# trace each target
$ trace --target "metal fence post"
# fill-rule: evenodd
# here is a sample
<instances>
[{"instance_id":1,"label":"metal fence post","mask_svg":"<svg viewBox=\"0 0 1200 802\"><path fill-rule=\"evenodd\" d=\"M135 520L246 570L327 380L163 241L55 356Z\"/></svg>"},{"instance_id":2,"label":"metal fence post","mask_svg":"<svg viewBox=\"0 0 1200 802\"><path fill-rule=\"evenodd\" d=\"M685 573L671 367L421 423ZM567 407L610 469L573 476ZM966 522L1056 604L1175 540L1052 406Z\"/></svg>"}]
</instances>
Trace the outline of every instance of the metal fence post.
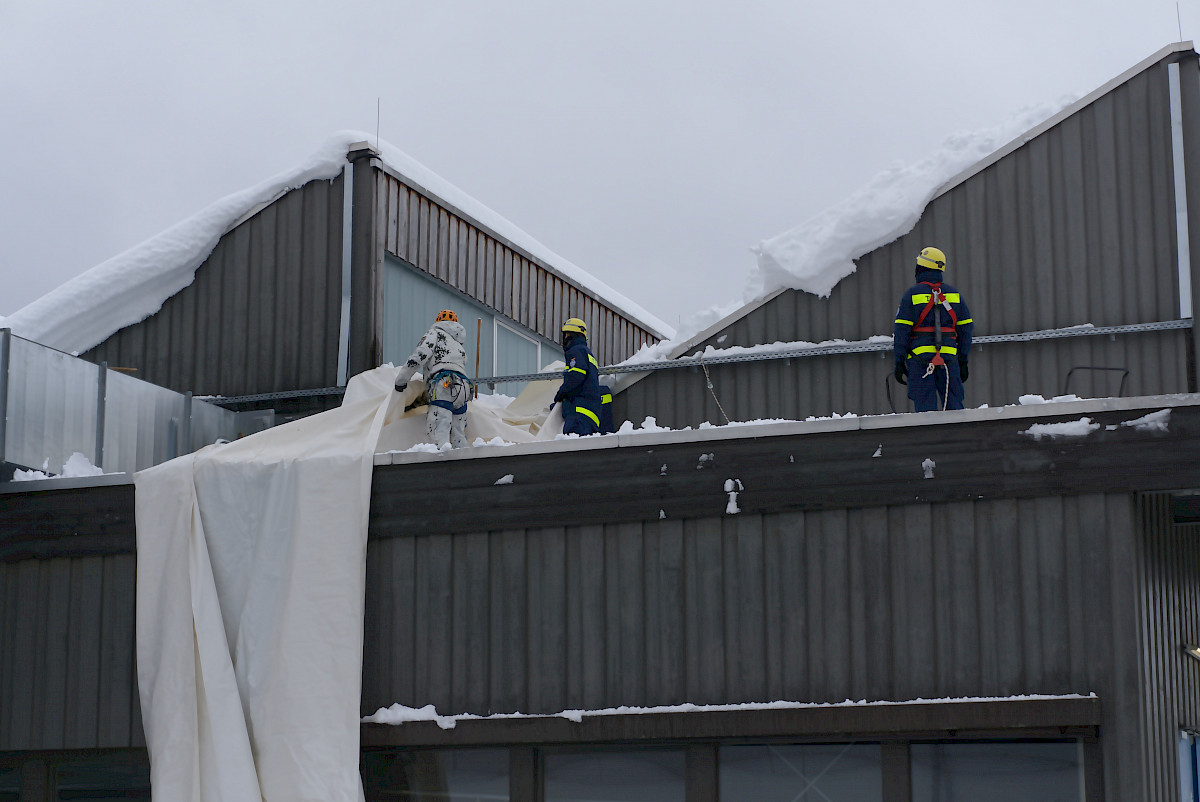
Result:
<instances>
[{"instance_id":1,"label":"metal fence post","mask_svg":"<svg viewBox=\"0 0 1200 802\"><path fill-rule=\"evenodd\" d=\"M102 467L104 456L106 397L107 369L107 362L101 362L98 367L97 409L96 416L96 441L94 466Z\"/></svg>"},{"instance_id":2,"label":"metal fence post","mask_svg":"<svg viewBox=\"0 0 1200 802\"><path fill-rule=\"evenodd\" d=\"M0 329L0 462L6 461L6 438L8 397L11 333L11 329Z\"/></svg>"}]
</instances>

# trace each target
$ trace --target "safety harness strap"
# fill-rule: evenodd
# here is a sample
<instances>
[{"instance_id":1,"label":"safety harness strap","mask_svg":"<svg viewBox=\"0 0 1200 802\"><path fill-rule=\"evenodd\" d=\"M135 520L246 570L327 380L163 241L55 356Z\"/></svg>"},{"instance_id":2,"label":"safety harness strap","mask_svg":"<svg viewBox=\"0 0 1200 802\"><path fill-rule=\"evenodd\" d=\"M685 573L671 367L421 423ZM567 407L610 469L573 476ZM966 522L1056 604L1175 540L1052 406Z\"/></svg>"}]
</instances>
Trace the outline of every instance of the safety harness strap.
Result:
<instances>
[{"instance_id":1,"label":"safety harness strap","mask_svg":"<svg viewBox=\"0 0 1200 802\"><path fill-rule=\"evenodd\" d=\"M956 337L958 324L957 315L953 307L941 290L941 282L931 282L925 281L921 283L931 287L929 299L918 316L912 331L916 333L932 333L937 334L948 333ZM952 323L951 327L937 326L921 326L935 305L940 305L947 311ZM942 353L952 354L956 352L956 348L949 346L942 346L940 337L936 337L936 345L932 349L934 356L931 362L931 366L945 363L941 358Z\"/></svg>"}]
</instances>

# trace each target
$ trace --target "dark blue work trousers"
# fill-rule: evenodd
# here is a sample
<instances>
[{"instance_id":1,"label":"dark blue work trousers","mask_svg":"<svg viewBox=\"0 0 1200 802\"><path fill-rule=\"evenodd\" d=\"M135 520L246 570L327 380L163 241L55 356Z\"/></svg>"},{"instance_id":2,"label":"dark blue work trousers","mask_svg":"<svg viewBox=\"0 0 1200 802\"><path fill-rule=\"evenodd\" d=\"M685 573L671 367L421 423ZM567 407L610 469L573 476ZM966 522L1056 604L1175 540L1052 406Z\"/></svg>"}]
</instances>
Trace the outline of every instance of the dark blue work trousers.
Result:
<instances>
[{"instance_id":1,"label":"dark blue work trousers","mask_svg":"<svg viewBox=\"0 0 1200 802\"><path fill-rule=\"evenodd\" d=\"M956 357L942 355L946 365L938 366L927 378L925 375L929 362L918 357L909 357L906 361L908 376L908 395L918 412L964 408L964 392Z\"/></svg>"}]
</instances>

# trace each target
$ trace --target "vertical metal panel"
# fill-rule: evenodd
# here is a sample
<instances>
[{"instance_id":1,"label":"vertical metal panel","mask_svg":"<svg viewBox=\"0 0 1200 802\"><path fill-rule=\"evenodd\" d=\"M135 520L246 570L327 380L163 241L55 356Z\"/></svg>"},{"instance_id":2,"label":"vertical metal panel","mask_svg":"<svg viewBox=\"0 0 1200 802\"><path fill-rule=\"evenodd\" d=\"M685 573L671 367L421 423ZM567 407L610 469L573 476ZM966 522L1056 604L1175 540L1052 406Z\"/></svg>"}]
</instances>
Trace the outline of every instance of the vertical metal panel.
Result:
<instances>
[{"instance_id":1,"label":"vertical metal panel","mask_svg":"<svg viewBox=\"0 0 1200 802\"><path fill-rule=\"evenodd\" d=\"M96 366L18 337L11 337L8 366L7 417L15 423L7 429L3 459L12 463L40 469L46 459L50 472L61 473L63 463L76 451L96 462L98 376Z\"/></svg>"},{"instance_id":2,"label":"vertical metal panel","mask_svg":"<svg viewBox=\"0 0 1200 802\"><path fill-rule=\"evenodd\" d=\"M1086 324L1101 326L1174 320L1179 310L1170 98L1166 60L1152 65L994 163L931 200L911 232L856 259L857 272L839 282L827 299L792 290L781 294L696 345L724 348L782 341L858 340L889 333L898 296L912 281L914 255L926 244L938 244L949 256L947 280L962 291L972 310L977 334L1016 333ZM967 397L969 406L1012 404L1021 393L1059 394L1067 372L1074 365L1128 367L1133 373L1128 394L1187 392L1187 341L1194 333L1182 331L1079 340L990 345L972 352ZM825 416L846 411L871 414L890 411L881 389L891 360L870 364L856 356L807 359L794 392L762 392L772 373L793 371L796 362L766 361L748 369L720 366L720 384L752 388L761 400L737 398L732 418ZM657 371L616 396L617 413L638 421L647 414L674 428L713 420L705 397L686 393L681 406L666 405L650 385L691 385L684 371ZM1186 136L1200 126L1200 83L1194 58L1181 62ZM1188 157L1189 191L1198 183L1200 153L1192 138ZM1107 395L1095 375L1071 391L1081 395Z\"/></svg>"},{"instance_id":3,"label":"vertical metal panel","mask_svg":"<svg viewBox=\"0 0 1200 802\"><path fill-rule=\"evenodd\" d=\"M140 718L134 717L138 704L134 665L134 558L131 553L110 556L70 557L0 563L0 630L5 633L0 653L0 750L27 750L119 748L139 745L133 742L141 737Z\"/></svg>"},{"instance_id":4,"label":"vertical metal panel","mask_svg":"<svg viewBox=\"0 0 1200 802\"><path fill-rule=\"evenodd\" d=\"M1145 682L1145 755L1148 771L1148 796L1167 799L1178 784L1178 759L1173 747L1180 729L1200 730L1200 662L1184 652L1183 646L1200 643L1200 525L1174 523L1171 494L1143 494L1139 501L1140 522L1144 530L1144 640L1143 653Z\"/></svg>"},{"instance_id":5,"label":"vertical metal panel","mask_svg":"<svg viewBox=\"0 0 1200 802\"><path fill-rule=\"evenodd\" d=\"M340 282L332 279L341 273L342 178L313 182L286 194L224 235L196 273L194 282L167 301L155 315L121 330L83 355L88 359L137 369L139 378L176 390L229 396L331 385L336 382Z\"/></svg>"}]
</instances>

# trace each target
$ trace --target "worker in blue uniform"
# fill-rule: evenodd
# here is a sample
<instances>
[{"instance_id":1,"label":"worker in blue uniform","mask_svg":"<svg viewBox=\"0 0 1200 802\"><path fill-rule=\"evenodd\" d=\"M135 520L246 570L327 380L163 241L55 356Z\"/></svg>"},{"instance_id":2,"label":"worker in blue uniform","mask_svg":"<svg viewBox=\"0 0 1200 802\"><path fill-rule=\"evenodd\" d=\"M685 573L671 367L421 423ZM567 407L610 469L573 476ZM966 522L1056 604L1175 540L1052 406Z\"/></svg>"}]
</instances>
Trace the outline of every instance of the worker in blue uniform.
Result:
<instances>
[{"instance_id":1,"label":"worker in blue uniform","mask_svg":"<svg viewBox=\"0 0 1200 802\"><path fill-rule=\"evenodd\" d=\"M562 341L565 363L562 383L554 398L555 403L562 402L563 432L584 435L594 434L600 431L602 408L597 361L588 349L586 324L580 318L570 318L562 325Z\"/></svg>"},{"instance_id":2,"label":"worker in blue uniform","mask_svg":"<svg viewBox=\"0 0 1200 802\"><path fill-rule=\"evenodd\" d=\"M969 309L957 288L942 282L947 258L939 248L925 247L916 258L915 283L907 290L899 303L894 322L894 375L899 384L908 384L908 395L918 412L963 408L964 394L963 382L968 378L968 360L974 323Z\"/></svg>"}]
</instances>

